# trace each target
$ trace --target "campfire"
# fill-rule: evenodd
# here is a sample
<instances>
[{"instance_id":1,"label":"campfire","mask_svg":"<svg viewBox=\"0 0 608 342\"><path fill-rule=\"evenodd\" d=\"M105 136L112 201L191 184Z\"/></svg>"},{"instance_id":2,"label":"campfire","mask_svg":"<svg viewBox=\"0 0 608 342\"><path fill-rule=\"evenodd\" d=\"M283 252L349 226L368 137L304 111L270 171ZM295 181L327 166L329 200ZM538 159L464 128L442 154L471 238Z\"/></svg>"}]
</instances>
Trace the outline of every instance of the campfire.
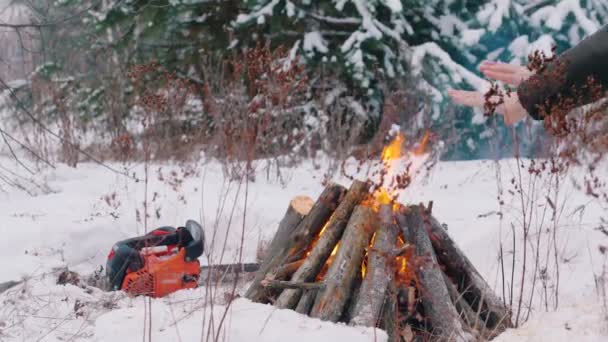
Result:
<instances>
[{"instance_id":1,"label":"campfire","mask_svg":"<svg viewBox=\"0 0 608 342\"><path fill-rule=\"evenodd\" d=\"M410 184L409 165L396 165L402 155L403 137L399 134L382 152L382 166L378 173L379 182L353 180L348 190L338 184L328 184L316 201L304 196L295 197L291 202L266 253L260 268L246 294L249 299L325 320L386 329L390 341L413 341L418 335L424 339L453 341L477 339L490 339L511 325L509 313L504 303L492 290L465 255L448 235L446 230L432 215L432 205L404 205L396 201L399 193Z\"/></svg>"}]
</instances>

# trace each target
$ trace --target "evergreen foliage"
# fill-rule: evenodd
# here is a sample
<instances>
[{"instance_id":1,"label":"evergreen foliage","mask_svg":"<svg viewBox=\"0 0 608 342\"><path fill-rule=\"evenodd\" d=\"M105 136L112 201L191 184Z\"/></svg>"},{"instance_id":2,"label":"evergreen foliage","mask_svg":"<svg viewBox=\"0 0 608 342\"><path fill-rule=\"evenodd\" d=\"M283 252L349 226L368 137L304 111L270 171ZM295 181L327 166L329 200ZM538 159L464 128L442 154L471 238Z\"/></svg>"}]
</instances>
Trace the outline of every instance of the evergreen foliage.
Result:
<instances>
[{"instance_id":1,"label":"evergreen foliage","mask_svg":"<svg viewBox=\"0 0 608 342\"><path fill-rule=\"evenodd\" d=\"M548 51L556 44L558 52L563 51L600 27L608 17L608 2L600 0L276 0L58 0L51 3L41 0L28 1L32 9L32 16L42 23L84 10L86 15L69 21L59 29L42 27L40 34L47 47L37 60L36 77L61 84L61 98L73 114L98 124L104 123L125 128L131 112L133 90L126 75L131 66L156 60L166 69L200 86L211 81L205 63L231 55L262 42L290 49L288 63L298 61L306 64L311 83L306 101L298 106L307 128L317 134L333 130L331 122L364 122L367 136L372 136L382 119L386 98L392 84L407 79L407 85L431 100L418 102L419 108L402 108L417 115L406 129L430 126L446 143L445 158L465 159L509 155L511 135L499 119L489 119L480 112L454 107L446 97L448 88L487 89L489 83L480 76L477 67L484 59L526 63L528 53L536 49ZM57 94L39 99L37 104L51 120L57 110ZM520 125L517 130L527 143L534 144L524 132L543 130L537 123L527 127ZM201 123L205 113L197 112L189 118ZM489 138L500 143L489 148Z\"/></svg>"}]
</instances>

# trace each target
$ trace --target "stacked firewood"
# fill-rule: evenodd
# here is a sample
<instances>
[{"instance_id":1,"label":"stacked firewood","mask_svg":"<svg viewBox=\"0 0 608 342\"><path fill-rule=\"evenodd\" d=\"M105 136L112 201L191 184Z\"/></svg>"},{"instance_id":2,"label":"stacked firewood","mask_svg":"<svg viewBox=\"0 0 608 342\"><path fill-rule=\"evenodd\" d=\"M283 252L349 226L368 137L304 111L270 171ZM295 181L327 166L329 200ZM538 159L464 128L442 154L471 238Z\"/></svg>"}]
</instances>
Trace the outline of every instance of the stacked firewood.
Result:
<instances>
[{"instance_id":1,"label":"stacked firewood","mask_svg":"<svg viewBox=\"0 0 608 342\"><path fill-rule=\"evenodd\" d=\"M348 190L337 184L329 184L316 201L301 196L292 199L254 279L245 296L255 302L270 303L279 308L289 309L323 320L381 328L387 331L390 341L411 341L418 338L455 341L490 339L511 326L508 309L446 232L445 228L431 215L430 209L421 205L407 206L396 203L378 203L369 189L369 184L355 180Z\"/></svg>"}]
</instances>

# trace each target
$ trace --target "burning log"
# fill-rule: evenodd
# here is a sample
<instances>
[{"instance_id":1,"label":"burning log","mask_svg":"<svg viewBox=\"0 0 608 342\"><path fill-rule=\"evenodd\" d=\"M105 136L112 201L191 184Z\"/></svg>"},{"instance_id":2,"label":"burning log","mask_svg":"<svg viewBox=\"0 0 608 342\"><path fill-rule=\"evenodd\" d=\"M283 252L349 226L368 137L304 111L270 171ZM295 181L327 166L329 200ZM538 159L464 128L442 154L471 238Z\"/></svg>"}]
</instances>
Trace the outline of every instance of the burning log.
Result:
<instances>
[{"instance_id":1,"label":"burning log","mask_svg":"<svg viewBox=\"0 0 608 342\"><path fill-rule=\"evenodd\" d=\"M376 229L377 217L372 208L365 206L359 205L354 210L347 225L346 229L342 238L340 247L327 273L325 281L327 286L319 291L310 315L317 318L334 322L337 322L341 315L354 287L354 281L357 277L357 273L361 271L361 265L364 257L365 249L368 245L373 233Z\"/></svg>"},{"instance_id":2,"label":"burning log","mask_svg":"<svg viewBox=\"0 0 608 342\"><path fill-rule=\"evenodd\" d=\"M290 238L291 243L287 255L289 262L296 260L302 259L312 243L342 201L345 197L346 189L338 184L333 184L328 186L319 198L311 210L310 214L304 219L294 232Z\"/></svg>"},{"instance_id":3,"label":"burning log","mask_svg":"<svg viewBox=\"0 0 608 342\"><path fill-rule=\"evenodd\" d=\"M269 263L277 254L287 242L290 236L303 219L311 210L314 204L313 200L309 197L305 196L297 196L291 200L287 211L279 225L277 232L274 236L268 248L267 253L262 263L263 265Z\"/></svg>"},{"instance_id":4,"label":"burning log","mask_svg":"<svg viewBox=\"0 0 608 342\"><path fill-rule=\"evenodd\" d=\"M304 250L318 233L334 211L344 193L345 189L341 185L332 184L327 186L316 202L308 212L302 212L302 208L307 208L299 203L291 203L284 217L279 225L277 233L280 237L275 237L260 269L245 295L249 300L260 302L266 298L266 293L265 288L261 285L261 281L265 279L268 273L285 264L288 258Z\"/></svg>"},{"instance_id":5,"label":"burning log","mask_svg":"<svg viewBox=\"0 0 608 342\"><path fill-rule=\"evenodd\" d=\"M426 317L434 329L433 333L438 336L449 337L450 341L464 341L468 339L468 334L465 333L460 317L450 297L430 239L424 226L423 212L417 207L411 207L409 211L406 215L408 234L416 247L416 254L419 259L425 259L415 270L419 287L422 293L422 302Z\"/></svg>"},{"instance_id":6,"label":"burning log","mask_svg":"<svg viewBox=\"0 0 608 342\"><path fill-rule=\"evenodd\" d=\"M481 308L480 312L482 320L486 322L488 328L502 333L506 328L512 327L509 311L502 301L494 292L465 255L449 236L446 231L434 217L425 212L425 226L431 239L434 248L437 252L437 256L439 260L446 268L446 272L451 278L456 280L458 290L474 310L477 311L481 302Z\"/></svg>"},{"instance_id":7,"label":"burning log","mask_svg":"<svg viewBox=\"0 0 608 342\"><path fill-rule=\"evenodd\" d=\"M376 326L381 316L381 313L385 300L388 284L392 282L394 272L393 267L393 253L398 233L398 228L395 223L392 205L386 204L381 206L379 212L380 224L379 228L376 232L374 242L368 256L367 271L365 277L362 282L361 289L355 300L355 306L353 316L350 322L353 325L361 325L371 327Z\"/></svg>"},{"instance_id":8,"label":"burning log","mask_svg":"<svg viewBox=\"0 0 608 342\"><path fill-rule=\"evenodd\" d=\"M318 240L300 268L292 275L292 281L303 282L312 281L322 269L325 263L341 238L350 216L355 206L363 200L368 195L368 186L365 182L354 181L344 198L334 213L330 218ZM275 305L280 308L292 308L296 306L301 295L301 290L294 289L283 291L276 301Z\"/></svg>"},{"instance_id":9,"label":"burning log","mask_svg":"<svg viewBox=\"0 0 608 342\"><path fill-rule=\"evenodd\" d=\"M391 342L429 337L435 340L463 341L480 338L490 338L510 324L506 308L437 221L421 206L407 206L381 205L392 195L382 189L370 195L367 183L354 181L348 191L338 185L329 185L311 209L311 201L301 197L293 200L270 246L269 251L245 296L256 301L269 301L279 308L288 308L319 319L386 329Z\"/></svg>"}]
</instances>

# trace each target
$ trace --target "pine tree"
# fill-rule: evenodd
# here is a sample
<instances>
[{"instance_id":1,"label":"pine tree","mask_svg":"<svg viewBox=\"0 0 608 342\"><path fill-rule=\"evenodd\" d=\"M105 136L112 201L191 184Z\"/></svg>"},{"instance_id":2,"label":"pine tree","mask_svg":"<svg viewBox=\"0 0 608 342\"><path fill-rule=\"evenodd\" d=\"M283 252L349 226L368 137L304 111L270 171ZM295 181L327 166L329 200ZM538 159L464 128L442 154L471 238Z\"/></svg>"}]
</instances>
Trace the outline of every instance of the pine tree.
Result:
<instances>
[{"instance_id":1,"label":"pine tree","mask_svg":"<svg viewBox=\"0 0 608 342\"><path fill-rule=\"evenodd\" d=\"M46 48L37 62L36 74L62 83L65 100L76 114L116 127L130 115L132 90L125 74L132 65L157 60L166 69L199 84L205 84L207 76L201 64L207 57L226 55L268 40L274 46L282 45L291 49L290 60L297 59L306 63L312 81L309 102L302 107L308 127L321 137L331 121L363 121L370 136L381 121L389 84L403 79L414 80L416 89L431 99L419 108L407 109L420 114L412 124L431 128L446 140L445 158L465 159L510 154L511 132L503 126L500 119L485 117L482 112L452 106L445 93L448 88L485 89L491 84L476 71L479 63L486 59L525 64L529 53L538 48L548 51L555 44L559 53L598 29L608 15L608 4L603 0L319 0L232 0L228 1L170 0L65 0L53 2L31 0L35 15L41 18L53 18L87 9L85 16L70 21L59 30L54 27L41 29ZM46 108L51 119L54 108L50 102ZM531 126L536 134L543 129L536 124ZM526 127L519 125L518 133L523 136ZM321 78L328 84L313 83ZM420 127L404 127L414 130Z\"/></svg>"},{"instance_id":2,"label":"pine tree","mask_svg":"<svg viewBox=\"0 0 608 342\"><path fill-rule=\"evenodd\" d=\"M548 52L554 44L560 52L597 30L608 12L608 4L601 0L567 0L545 1L509 0L480 0L382 1L330 0L297 2L286 0L247 0L248 12L237 18L236 27L242 29L257 25L262 33L261 38L289 45L306 61L310 68L338 70L345 82L362 96L366 116L377 122L381 114L383 93L378 81L412 75L420 77L418 88L432 97L431 105L421 109L426 115L425 124L446 138L453 132L458 132L449 141L445 154L447 158L466 159L480 157L493 157L511 153L510 148L512 136L499 120L490 120L480 111L452 107L445 93L450 88L487 89L490 83L482 78L477 70L478 63L486 59L526 64L529 53L538 48ZM523 134L524 128L521 124L517 131L524 143L531 141ZM488 149L490 139L498 142L494 150ZM533 135L542 129L535 123Z\"/></svg>"}]
</instances>

